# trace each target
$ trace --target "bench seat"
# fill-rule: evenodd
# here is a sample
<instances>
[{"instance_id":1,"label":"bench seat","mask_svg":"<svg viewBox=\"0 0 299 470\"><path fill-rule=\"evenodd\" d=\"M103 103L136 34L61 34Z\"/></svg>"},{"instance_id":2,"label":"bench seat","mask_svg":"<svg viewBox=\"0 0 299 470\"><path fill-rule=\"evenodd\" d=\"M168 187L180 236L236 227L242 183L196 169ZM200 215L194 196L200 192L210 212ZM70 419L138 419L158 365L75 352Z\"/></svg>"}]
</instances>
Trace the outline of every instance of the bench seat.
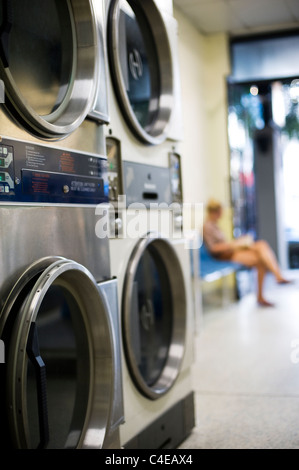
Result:
<instances>
[{"instance_id":1,"label":"bench seat","mask_svg":"<svg viewBox=\"0 0 299 470\"><path fill-rule=\"evenodd\" d=\"M223 260L216 259L211 255L203 243L199 251L199 258L200 256L199 265L199 275L201 279L207 282L212 282L237 271L242 268L241 264Z\"/></svg>"}]
</instances>

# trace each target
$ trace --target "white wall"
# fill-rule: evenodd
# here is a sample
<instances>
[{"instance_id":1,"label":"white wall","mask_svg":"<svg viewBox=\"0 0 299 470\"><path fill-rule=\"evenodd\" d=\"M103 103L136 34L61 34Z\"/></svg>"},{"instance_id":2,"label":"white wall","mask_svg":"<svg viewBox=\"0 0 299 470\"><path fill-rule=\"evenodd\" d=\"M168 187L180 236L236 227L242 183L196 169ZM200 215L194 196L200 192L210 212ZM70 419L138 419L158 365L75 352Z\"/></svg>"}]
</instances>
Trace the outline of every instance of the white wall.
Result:
<instances>
[{"instance_id":1,"label":"white wall","mask_svg":"<svg viewBox=\"0 0 299 470\"><path fill-rule=\"evenodd\" d=\"M207 118L205 114L205 99L204 95L205 67L204 62L202 59L205 55L205 40L196 30L184 16L180 14L175 10L174 15L178 22L178 36L182 99L184 138L180 146L180 151L182 158L182 166L184 198L185 202L203 202L203 198L206 193L206 189L209 183L206 178L206 174L207 160L205 156L207 152L208 141L206 133L207 123Z\"/></svg>"},{"instance_id":2,"label":"white wall","mask_svg":"<svg viewBox=\"0 0 299 470\"><path fill-rule=\"evenodd\" d=\"M227 39L225 35L219 35L210 37L205 40L205 55L204 59L205 67L205 81L204 85L205 95L205 114L207 121L208 149L209 161L209 174L208 178L211 184L212 195L227 203L229 194L227 190L229 186L229 153L227 127L227 100L226 77L229 73L229 60L227 48Z\"/></svg>"},{"instance_id":3,"label":"white wall","mask_svg":"<svg viewBox=\"0 0 299 470\"><path fill-rule=\"evenodd\" d=\"M190 203L200 202L205 203L209 197L215 197L222 201L226 207L229 206L229 154L227 134L227 114L226 79L230 71L227 35L222 34L207 36L200 34L190 22L176 7L173 14L178 22L179 46L179 56L181 80L184 129L184 139L178 146L182 159L182 165L184 201ZM225 212L227 221L226 225L230 226L230 210Z\"/></svg>"}]
</instances>

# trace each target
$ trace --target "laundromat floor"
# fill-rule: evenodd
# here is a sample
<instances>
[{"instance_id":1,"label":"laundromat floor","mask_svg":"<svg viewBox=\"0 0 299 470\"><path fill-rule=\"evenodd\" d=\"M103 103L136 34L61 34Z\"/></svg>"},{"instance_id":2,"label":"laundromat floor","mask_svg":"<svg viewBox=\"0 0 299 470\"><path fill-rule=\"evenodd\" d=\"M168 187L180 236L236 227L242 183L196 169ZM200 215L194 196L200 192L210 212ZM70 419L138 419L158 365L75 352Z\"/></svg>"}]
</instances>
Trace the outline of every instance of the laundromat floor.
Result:
<instances>
[{"instance_id":1,"label":"laundromat floor","mask_svg":"<svg viewBox=\"0 0 299 470\"><path fill-rule=\"evenodd\" d=\"M265 297L275 303L274 307L258 307L253 293L248 294L239 301L231 303L226 307L207 311L203 311L201 332L196 336L196 360L194 366L194 385L196 409L196 426L190 436L181 444L180 449L299 449L298 409L299 405L299 271L291 270L285 274L294 280L292 284L277 286L271 277L267 278Z\"/></svg>"}]
</instances>

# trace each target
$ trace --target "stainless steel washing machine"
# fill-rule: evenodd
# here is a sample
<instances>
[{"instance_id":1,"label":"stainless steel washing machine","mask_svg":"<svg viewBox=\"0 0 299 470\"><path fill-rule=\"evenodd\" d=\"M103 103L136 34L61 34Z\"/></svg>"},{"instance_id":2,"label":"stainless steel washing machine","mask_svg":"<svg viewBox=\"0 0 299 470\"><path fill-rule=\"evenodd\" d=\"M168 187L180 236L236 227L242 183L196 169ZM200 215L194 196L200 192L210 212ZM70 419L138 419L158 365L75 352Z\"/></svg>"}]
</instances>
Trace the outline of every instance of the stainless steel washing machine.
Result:
<instances>
[{"instance_id":1,"label":"stainless steel washing machine","mask_svg":"<svg viewBox=\"0 0 299 470\"><path fill-rule=\"evenodd\" d=\"M85 0L43 1L24 1L8 0L0 3L0 77L5 88L5 100L0 109L0 234L1 265L0 288L1 297L0 332L5 349L5 364L1 369L1 448L119 448L119 426L123 419L122 384L119 343L119 326L116 281L111 279L108 239L95 236L95 205L108 201L107 163L103 125L108 119L105 85L104 43L101 31L99 2Z\"/></svg>"},{"instance_id":2,"label":"stainless steel washing machine","mask_svg":"<svg viewBox=\"0 0 299 470\"><path fill-rule=\"evenodd\" d=\"M14 207L1 205L0 211L1 229L1 264L0 293L1 299L0 336L5 346L5 364L1 364L1 400L0 404L1 426L1 449L14 448L21 449L44 448L50 449L75 448L119 448L119 426L123 419L121 366L119 352L119 326L116 281L110 279L107 253L108 249L107 240L99 240L95 235L91 214L94 208L42 207Z\"/></svg>"},{"instance_id":3,"label":"stainless steel washing machine","mask_svg":"<svg viewBox=\"0 0 299 470\"><path fill-rule=\"evenodd\" d=\"M104 1L87 0L37 1L4 0L0 6L0 83L5 89L4 103L0 103L0 137L28 142L23 155L14 155L13 165L10 158L1 154L0 169L7 177L5 189L11 196L23 185L23 178L27 178L29 173L33 171L58 173L66 175L84 174L90 178L98 176L97 157L106 155L106 150L103 123L109 121L107 90L107 65L105 48ZM71 155L74 150L79 151L81 156ZM51 194L47 202L56 202ZM54 147L53 155L45 149ZM60 203L68 201L66 196ZM61 149L60 157L56 149ZM68 191L67 183L63 191ZM5 200L12 200L8 196ZM11 156L9 144L8 151Z\"/></svg>"},{"instance_id":4,"label":"stainless steel washing machine","mask_svg":"<svg viewBox=\"0 0 299 470\"><path fill-rule=\"evenodd\" d=\"M110 123L106 130L108 135L112 135L121 140L123 149L123 159L146 164L150 160L150 164L168 167L168 154L175 142L182 140L183 134L179 65L177 45L177 23L173 16L172 1L162 2L151 0L107 0L107 46L109 62L109 97L111 116Z\"/></svg>"},{"instance_id":5,"label":"stainless steel washing machine","mask_svg":"<svg viewBox=\"0 0 299 470\"><path fill-rule=\"evenodd\" d=\"M55 140L64 138L78 129L89 114L103 122L109 121L107 104L106 61L104 38L103 1L96 2L95 0L29 1L5 0L1 2L0 15L0 74L5 90L5 102L3 108L13 117L20 128L25 128L29 133L42 139ZM1 134L6 134L5 122L1 119Z\"/></svg>"},{"instance_id":6,"label":"stainless steel washing machine","mask_svg":"<svg viewBox=\"0 0 299 470\"><path fill-rule=\"evenodd\" d=\"M192 381L194 312L191 284L190 255L184 239L171 232L173 225L173 213L165 207L171 199L169 170L156 167L128 162L123 162L123 182L124 192L127 198L125 207L115 203L112 212L116 215L110 242L111 272L118 279L122 332L123 358L124 406L125 424L120 428L121 444L126 448L174 448L190 433L194 423L194 415ZM162 203L163 209L149 209L153 201L158 204ZM114 177L115 188L117 182Z\"/></svg>"}]
</instances>

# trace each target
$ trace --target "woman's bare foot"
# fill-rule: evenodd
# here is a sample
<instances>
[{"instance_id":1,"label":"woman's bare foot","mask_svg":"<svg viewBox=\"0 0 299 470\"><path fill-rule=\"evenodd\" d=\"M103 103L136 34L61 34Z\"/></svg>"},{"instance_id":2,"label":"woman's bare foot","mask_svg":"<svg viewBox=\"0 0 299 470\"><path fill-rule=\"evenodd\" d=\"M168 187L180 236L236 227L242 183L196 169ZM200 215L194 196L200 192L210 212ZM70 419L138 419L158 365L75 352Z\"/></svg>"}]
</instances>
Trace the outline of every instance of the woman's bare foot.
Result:
<instances>
[{"instance_id":1,"label":"woman's bare foot","mask_svg":"<svg viewBox=\"0 0 299 470\"><path fill-rule=\"evenodd\" d=\"M277 283L280 284L290 284L294 282L292 280L288 280L284 278L279 278L278 280L277 278Z\"/></svg>"},{"instance_id":2,"label":"woman's bare foot","mask_svg":"<svg viewBox=\"0 0 299 470\"><path fill-rule=\"evenodd\" d=\"M274 307L274 304L269 302L266 300L262 298L263 299L258 299L258 303L260 306L269 307Z\"/></svg>"}]
</instances>

